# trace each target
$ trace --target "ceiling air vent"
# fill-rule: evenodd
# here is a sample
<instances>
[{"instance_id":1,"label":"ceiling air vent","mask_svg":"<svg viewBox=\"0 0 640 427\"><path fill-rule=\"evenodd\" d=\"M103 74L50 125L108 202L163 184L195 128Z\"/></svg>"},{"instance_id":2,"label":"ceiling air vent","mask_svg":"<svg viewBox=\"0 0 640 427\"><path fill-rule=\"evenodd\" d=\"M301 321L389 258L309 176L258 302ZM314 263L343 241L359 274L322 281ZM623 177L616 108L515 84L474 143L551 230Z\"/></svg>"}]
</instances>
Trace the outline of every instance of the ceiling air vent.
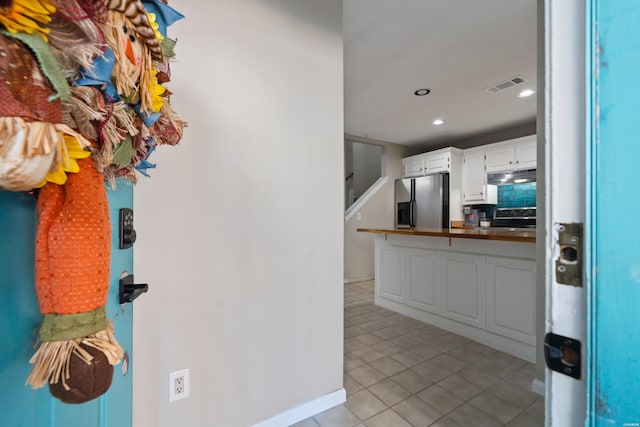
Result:
<instances>
[{"instance_id":1,"label":"ceiling air vent","mask_svg":"<svg viewBox=\"0 0 640 427\"><path fill-rule=\"evenodd\" d=\"M483 89L483 90L492 94L516 85L521 84L528 80L522 75L518 75L507 80L496 83L490 86Z\"/></svg>"}]
</instances>

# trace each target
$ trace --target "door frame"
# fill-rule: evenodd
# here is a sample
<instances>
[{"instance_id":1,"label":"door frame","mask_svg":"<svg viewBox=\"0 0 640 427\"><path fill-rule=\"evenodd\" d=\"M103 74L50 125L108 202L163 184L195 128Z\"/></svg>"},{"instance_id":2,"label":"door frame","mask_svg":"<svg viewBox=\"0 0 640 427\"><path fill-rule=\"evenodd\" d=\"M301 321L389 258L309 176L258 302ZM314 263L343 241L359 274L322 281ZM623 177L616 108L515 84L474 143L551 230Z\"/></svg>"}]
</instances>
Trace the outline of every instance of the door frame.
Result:
<instances>
[{"instance_id":1,"label":"door frame","mask_svg":"<svg viewBox=\"0 0 640 427\"><path fill-rule=\"evenodd\" d=\"M620 223L621 212L630 217L640 209L640 198L632 191L640 178L637 160L640 156L640 147L634 140L640 132L636 103L640 90L637 74L640 67L640 31L637 24L640 19L640 6L633 0L608 1L602 0L544 0L545 40L544 126L546 173L546 275L546 330L581 341L581 377L577 379L546 369L546 424L563 426L636 425L640 423L637 402L640 338L637 326L637 305L640 295L636 231L631 223L625 227ZM583 287L558 284L555 275L555 261L559 256L558 223L584 222Z\"/></svg>"},{"instance_id":2,"label":"door frame","mask_svg":"<svg viewBox=\"0 0 640 427\"><path fill-rule=\"evenodd\" d=\"M587 6L583 0L544 0L544 63L544 126L545 156L545 246L546 320L545 331L576 339L582 343L581 378L577 380L566 375L546 369L545 392L546 425L571 426L585 425L587 400L586 361L587 330L586 323L588 282L581 287L556 283L555 262L560 254L558 240L560 223L586 223L586 195L587 135L586 116L589 99L587 90L590 80L584 71L589 69L586 40ZM587 240L584 244L585 249L590 246Z\"/></svg>"}]
</instances>

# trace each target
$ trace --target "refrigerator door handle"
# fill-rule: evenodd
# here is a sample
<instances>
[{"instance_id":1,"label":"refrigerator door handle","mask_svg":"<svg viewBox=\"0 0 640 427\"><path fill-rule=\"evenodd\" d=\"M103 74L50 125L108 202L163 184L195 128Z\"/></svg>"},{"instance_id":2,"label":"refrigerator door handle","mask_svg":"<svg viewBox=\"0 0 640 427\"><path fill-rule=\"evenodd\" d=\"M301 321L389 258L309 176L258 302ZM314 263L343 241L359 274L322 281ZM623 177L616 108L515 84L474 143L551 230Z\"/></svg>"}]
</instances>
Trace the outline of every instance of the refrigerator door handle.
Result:
<instances>
[{"instance_id":1,"label":"refrigerator door handle","mask_svg":"<svg viewBox=\"0 0 640 427\"><path fill-rule=\"evenodd\" d=\"M412 200L410 203L410 213L409 220L410 226L411 228L415 228L416 224L415 219L415 214L416 204L415 200Z\"/></svg>"}]
</instances>

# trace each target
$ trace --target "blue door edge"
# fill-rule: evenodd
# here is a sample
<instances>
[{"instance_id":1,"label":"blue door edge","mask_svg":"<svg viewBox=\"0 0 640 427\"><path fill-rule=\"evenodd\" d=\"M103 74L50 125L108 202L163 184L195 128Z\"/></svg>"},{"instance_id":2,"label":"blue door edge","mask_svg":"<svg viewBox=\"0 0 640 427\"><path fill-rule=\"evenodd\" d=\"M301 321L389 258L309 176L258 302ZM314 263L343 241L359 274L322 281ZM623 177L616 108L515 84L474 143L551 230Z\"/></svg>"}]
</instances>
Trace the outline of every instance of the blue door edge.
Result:
<instances>
[{"instance_id":1,"label":"blue door edge","mask_svg":"<svg viewBox=\"0 0 640 427\"><path fill-rule=\"evenodd\" d=\"M585 89L587 97L585 119L587 151L586 164L590 173L585 180L586 200L585 226L587 246L585 275L587 290L587 341L586 345L587 387L587 410L585 426L622 425L640 425L640 415L637 402L637 389L640 382L640 330L637 325L637 307L640 300L640 263L637 256L637 230L632 222L626 224L620 220L624 215L633 220L640 209L640 201L635 190L640 179L640 147L636 142L640 129L637 100L640 95L640 83L637 78L640 68L640 4L633 0L621 0L616 2L589 0L587 4L586 46L588 59L585 69L588 84Z\"/></svg>"},{"instance_id":2,"label":"blue door edge","mask_svg":"<svg viewBox=\"0 0 640 427\"><path fill-rule=\"evenodd\" d=\"M587 312L587 341L583 347L583 351L585 360L584 365L587 378L586 396L587 400L586 405L585 426L593 426L595 410L595 389L594 385L596 381L594 377L596 362L595 353L591 350L597 347L597 336L594 329L595 321L595 284L593 274L596 263L596 254L597 236L595 230L596 201L594 196L596 188L597 165L595 161L595 154L598 125L597 118L593 113L597 107L597 82L596 84L598 62L597 37L597 0L588 0L585 6L585 104L585 170L593 172L585 175L585 213L584 258L584 275L586 291Z\"/></svg>"}]
</instances>

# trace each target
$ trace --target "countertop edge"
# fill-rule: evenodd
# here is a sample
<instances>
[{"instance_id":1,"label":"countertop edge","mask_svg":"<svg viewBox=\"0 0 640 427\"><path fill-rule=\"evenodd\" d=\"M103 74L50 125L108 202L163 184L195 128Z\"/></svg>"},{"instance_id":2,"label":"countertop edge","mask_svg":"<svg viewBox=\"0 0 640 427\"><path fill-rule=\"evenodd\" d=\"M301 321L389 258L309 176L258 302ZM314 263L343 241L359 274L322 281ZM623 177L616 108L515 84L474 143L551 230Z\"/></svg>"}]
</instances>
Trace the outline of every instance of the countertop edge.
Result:
<instances>
[{"instance_id":1,"label":"countertop edge","mask_svg":"<svg viewBox=\"0 0 640 427\"><path fill-rule=\"evenodd\" d=\"M448 230L444 229L438 230L395 229L363 228L357 228L357 232L362 232L378 234L387 234L417 236L423 236L485 240L532 243L536 242L535 232L503 231L491 230L493 231L460 229Z\"/></svg>"}]
</instances>

